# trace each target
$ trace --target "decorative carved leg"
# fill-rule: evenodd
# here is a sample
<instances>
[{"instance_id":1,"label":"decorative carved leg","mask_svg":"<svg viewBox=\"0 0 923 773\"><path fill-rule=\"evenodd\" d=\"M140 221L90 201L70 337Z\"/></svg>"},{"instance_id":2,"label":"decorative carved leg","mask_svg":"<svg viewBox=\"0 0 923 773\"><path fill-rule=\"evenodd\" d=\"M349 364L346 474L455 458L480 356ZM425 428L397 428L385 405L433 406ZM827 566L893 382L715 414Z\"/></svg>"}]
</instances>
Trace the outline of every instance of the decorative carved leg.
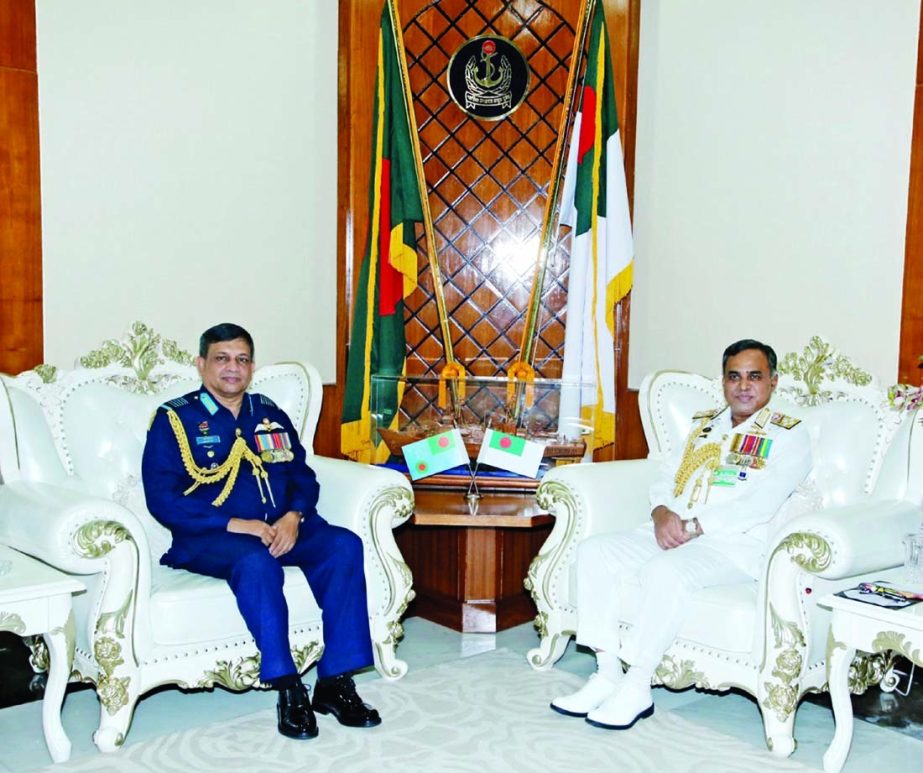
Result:
<instances>
[{"instance_id":1,"label":"decorative carved leg","mask_svg":"<svg viewBox=\"0 0 923 773\"><path fill-rule=\"evenodd\" d=\"M800 686L805 663L806 643L805 635L793 609L792 613L793 619L788 619L777 611L771 602L768 606L771 638L767 649L765 662L758 678L757 698L763 717L767 746L774 755L784 757L790 756L796 747L793 734L794 718L800 695Z\"/></svg>"},{"instance_id":2,"label":"decorative carved leg","mask_svg":"<svg viewBox=\"0 0 923 773\"><path fill-rule=\"evenodd\" d=\"M131 722L135 705L140 695L140 678L131 644L131 622L129 614L133 592L129 591L122 605L116 610L100 614L97 623L93 646L95 659L99 668L96 689L100 704L100 725L94 736L94 741L101 752L113 752L123 744Z\"/></svg>"},{"instance_id":3,"label":"decorative carved leg","mask_svg":"<svg viewBox=\"0 0 923 773\"><path fill-rule=\"evenodd\" d=\"M373 650L376 669L383 678L390 681L396 680L404 676L408 669L408 664L396 657L396 649L397 643L403 636L403 627L399 621L395 620L387 626L380 622L377 626L373 621L372 628ZM385 636L377 635L377 629L386 627L389 633Z\"/></svg>"},{"instance_id":4,"label":"decorative carved leg","mask_svg":"<svg viewBox=\"0 0 923 773\"><path fill-rule=\"evenodd\" d=\"M396 680L406 675L408 664L396 657L396 648L404 633L400 620L415 595L412 586L412 573L401 555L394 538L393 529L408 519L413 510L413 495L409 490L393 488L378 496L369 513L369 533L371 537L371 548L366 555L366 568L376 566L389 577L387 585L390 595L384 606L370 615L370 627L375 668L383 678L390 681ZM384 514L389 511L391 518L386 518ZM373 602L372 607L378 606Z\"/></svg>"},{"instance_id":5,"label":"decorative carved leg","mask_svg":"<svg viewBox=\"0 0 923 773\"><path fill-rule=\"evenodd\" d=\"M833 740L823 758L824 770L828 773L838 773L843 767L851 745L853 730L853 714L848 679L849 669L856 652L855 648L838 647L834 648L828 659L828 679L830 695L835 722L835 732Z\"/></svg>"},{"instance_id":6,"label":"decorative carved leg","mask_svg":"<svg viewBox=\"0 0 923 773\"><path fill-rule=\"evenodd\" d=\"M101 705L99 727L93 735L93 741L102 753L110 753L118 750L124 742L130 726L138 696L129 696L129 701L124 707L114 714L110 715L105 706Z\"/></svg>"},{"instance_id":7,"label":"decorative carved leg","mask_svg":"<svg viewBox=\"0 0 923 773\"><path fill-rule=\"evenodd\" d=\"M42 709L44 735L49 752L54 762L63 762L69 759L71 751L71 744L64 731L60 715L65 689L72 666L74 637L74 623L72 614L69 614L66 625L54 628L43 636L49 655L49 668ZM65 605L69 608L71 598L67 597Z\"/></svg>"},{"instance_id":8,"label":"decorative carved leg","mask_svg":"<svg viewBox=\"0 0 923 773\"><path fill-rule=\"evenodd\" d=\"M527 660L534 669L540 671L546 671L551 669L556 661L562 657L572 636L563 632L551 633L546 632L541 638L539 647L528 651Z\"/></svg>"},{"instance_id":9,"label":"decorative carved leg","mask_svg":"<svg viewBox=\"0 0 923 773\"><path fill-rule=\"evenodd\" d=\"M793 733L795 713L793 711L782 720L769 706L760 705L763 716L765 737L768 748L774 756L787 757L793 753L796 745Z\"/></svg>"}]
</instances>

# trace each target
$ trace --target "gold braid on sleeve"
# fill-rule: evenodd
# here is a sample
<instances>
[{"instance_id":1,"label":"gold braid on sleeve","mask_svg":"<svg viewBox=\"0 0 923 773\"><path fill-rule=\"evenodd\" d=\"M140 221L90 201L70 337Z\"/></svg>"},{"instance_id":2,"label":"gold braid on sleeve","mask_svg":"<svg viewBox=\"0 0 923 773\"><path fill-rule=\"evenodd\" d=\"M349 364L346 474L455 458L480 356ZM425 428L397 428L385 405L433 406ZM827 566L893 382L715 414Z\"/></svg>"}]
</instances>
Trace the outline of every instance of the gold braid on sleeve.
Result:
<instances>
[{"instance_id":1,"label":"gold braid on sleeve","mask_svg":"<svg viewBox=\"0 0 923 773\"><path fill-rule=\"evenodd\" d=\"M715 442L707 443L696 449L695 442L702 430L712 417L706 417L690 432L681 462L676 473L673 496L677 497L681 495L687 483L697 470L704 467L710 472L720 463L721 445Z\"/></svg>"},{"instance_id":2,"label":"gold braid on sleeve","mask_svg":"<svg viewBox=\"0 0 923 773\"><path fill-rule=\"evenodd\" d=\"M227 478L222 490L212 503L216 507L222 505L228 498L236 482L242 460L248 461L251 465L253 474L257 479L262 501L266 502L262 487L262 481L268 483L268 475L259 456L249 449L238 428L237 436L225 461L220 465L212 469L199 467L194 461L188 439L181 421L175 411L168 409L167 415L177 441L181 458L185 469L194 482L189 488L184 491L184 497L203 484L213 484Z\"/></svg>"}]
</instances>

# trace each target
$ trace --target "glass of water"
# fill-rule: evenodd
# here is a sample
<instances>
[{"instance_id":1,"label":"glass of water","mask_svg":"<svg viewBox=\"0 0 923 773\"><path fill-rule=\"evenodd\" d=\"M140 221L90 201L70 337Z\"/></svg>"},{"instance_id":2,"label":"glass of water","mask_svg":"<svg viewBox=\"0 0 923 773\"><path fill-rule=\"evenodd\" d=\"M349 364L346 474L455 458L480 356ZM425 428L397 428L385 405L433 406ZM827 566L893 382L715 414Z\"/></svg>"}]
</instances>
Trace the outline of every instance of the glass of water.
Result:
<instances>
[{"instance_id":1,"label":"glass of water","mask_svg":"<svg viewBox=\"0 0 923 773\"><path fill-rule=\"evenodd\" d=\"M905 551L905 577L908 582L916 584L923 584L923 531L919 531L915 533L908 534L903 538L903 542Z\"/></svg>"}]
</instances>

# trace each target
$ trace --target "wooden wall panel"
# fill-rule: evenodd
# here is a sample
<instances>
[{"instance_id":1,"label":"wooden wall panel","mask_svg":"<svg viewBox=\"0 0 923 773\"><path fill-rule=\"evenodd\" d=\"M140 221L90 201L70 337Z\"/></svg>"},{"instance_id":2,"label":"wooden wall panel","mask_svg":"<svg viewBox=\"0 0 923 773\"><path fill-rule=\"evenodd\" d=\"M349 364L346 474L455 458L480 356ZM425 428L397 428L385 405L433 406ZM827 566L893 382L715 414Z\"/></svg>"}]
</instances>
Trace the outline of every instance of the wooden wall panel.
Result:
<instances>
[{"instance_id":1,"label":"wooden wall panel","mask_svg":"<svg viewBox=\"0 0 923 773\"><path fill-rule=\"evenodd\" d=\"M36 69L36 41L34 0L15 0L0 3L0 68L8 68L25 70L34 73Z\"/></svg>"},{"instance_id":2,"label":"wooden wall panel","mask_svg":"<svg viewBox=\"0 0 923 773\"><path fill-rule=\"evenodd\" d=\"M923 353L923 46L919 45L923 38L923 14L921 12L916 81L906 236L903 296L899 358L897 381L916 385L923 383L923 363L919 360Z\"/></svg>"},{"instance_id":3,"label":"wooden wall panel","mask_svg":"<svg viewBox=\"0 0 923 773\"><path fill-rule=\"evenodd\" d=\"M337 385L323 385L323 403L314 439L314 453L321 456L332 457L340 457L340 425L341 419L337 404Z\"/></svg>"},{"instance_id":4,"label":"wooden wall panel","mask_svg":"<svg viewBox=\"0 0 923 773\"><path fill-rule=\"evenodd\" d=\"M340 112L339 117L340 145L338 229L341 236L338 249L339 292L345 303L341 304L337 322L338 339L337 390L324 410L338 415L341 405L349 331L349 310L352 304L353 291L368 232L368 185L372 97L373 93L379 21L382 6L380 0L340 0ZM638 29L640 16L640 0L602 0L606 13L613 53L618 108L625 152L630 197L633 178ZM601 459L646 454L635 402L625 386L627 375L627 332L629 303L625 302L619 310L620 325L617 343L619 395L618 433L626 433ZM545 0L544 4L567 20L572 26L576 25L578 6L573 0ZM432 4L429 0L404 0L400 5L402 27ZM419 17L431 26L436 24L436 13ZM457 7L463 10L466 4L447 3L442 8ZM531 0L522 0L520 7L538 5Z\"/></svg>"},{"instance_id":5,"label":"wooden wall panel","mask_svg":"<svg viewBox=\"0 0 923 773\"><path fill-rule=\"evenodd\" d=\"M36 69L35 12L33 0L23 0L13 3L0 3L0 372L16 373L40 363L43 355L42 310L41 236L37 74Z\"/></svg>"},{"instance_id":6,"label":"wooden wall panel","mask_svg":"<svg viewBox=\"0 0 923 773\"><path fill-rule=\"evenodd\" d=\"M469 5L429 4L404 24L404 39L424 172L455 356L472 375L504 376L513 362L518 362L538 246L573 45L576 5L565 16L543 0L526 0L512 4L497 0L483 0ZM450 98L444 86L448 63L461 42L485 34L497 34L513 42L530 65L530 85L522 105L501 121L484 121L467 116ZM420 240L418 255L418 287L406 300L407 372L413 375L437 376L445 363L442 339L431 332L438 323L433 279L427 259L432 246ZM564 239L549 263L540 298L533 364L539 377L554 378L561 376L566 272L569 266L569 240Z\"/></svg>"}]
</instances>

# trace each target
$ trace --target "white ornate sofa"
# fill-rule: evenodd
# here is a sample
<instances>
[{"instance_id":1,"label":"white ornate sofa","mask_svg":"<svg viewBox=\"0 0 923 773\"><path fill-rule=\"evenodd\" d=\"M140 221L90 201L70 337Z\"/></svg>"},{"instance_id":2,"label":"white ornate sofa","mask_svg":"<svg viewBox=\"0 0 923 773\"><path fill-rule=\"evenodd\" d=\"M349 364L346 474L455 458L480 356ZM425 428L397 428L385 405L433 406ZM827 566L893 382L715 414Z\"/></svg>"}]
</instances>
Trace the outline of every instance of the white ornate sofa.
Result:
<instances>
[{"instance_id":1,"label":"white ornate sofa","mask_svg":"<svg viewBox=\"0 0 923 773\"><path fill-rule=\"evenodd\" d=\"M124 742L138 697L159 685L175 684L192 689L221 685L238 691L258 684L259 656L226 582L160 566L159 559L170 542L169 532L148 514L140 481L141 454L150 417L159 404L200 384L190 356L137 322L126 341L109 341L72 371L58 372L46 365L0 382L0 541L79 578L89 590L73 599L76 625L72 678L94 682L101 704L100 725L93 739L102 751L112 751ZM350 528L363 538L371 631L377 670L387 679L401 678L408 668L395 654L396 641L403 635L400 618L412 596L410 571L402 559L391 532L412 513L413 492L403 476L392 471L311 454L322 397L321 379L314 367L300 362L258 368L251 389L267 394L291 415L322 487L318 510L328 521ZM285 589L290 609L290 639L297 666L303 671L319 658L324 647L320 611L300 570L288 568ZM35 646L33 664L41 668L42 650Z\"/></svg>"},{"instance_id":2,"label":"white ornate sofa","mask_svg":"<svg viewBox=\"0 0 923 773\"><path fill-rule=\"evenodd\" d=\"M825 690L829 613L815 603L822 597L903 562L901 537L923 522L923 428L917 415L891 409L887 393L819 338L813 338L802 354L782 357L777 398L784 399L781 410L808 422L816 465L809 479L783 507L758 583L708 588L698 593L686 623L656 672L654 682L678 689L693 686L713 690L742 689L756 697L762 713L767 744L774 753L787 757L794 749L793 726L796 707L806 692ZM527 654L535 669L548 669L562 655L576 628L574 566L577 544L590 535L634 527L649 518L648 488L660 460L686 438L694 412L724 404L720 381L686 373L662 372L648 376L641 385L638 402L650 454L648 459L566 466L547 472L537 492L538 502L556 516L554 528L531 566L526 581L536 603L540 646ZM856 659L851 674L851 688L857 693L880 680L891 664L884 656ZM629 627L637 612L631 593L626 594L624 627Z\"/></svg>"}]
</instances>

